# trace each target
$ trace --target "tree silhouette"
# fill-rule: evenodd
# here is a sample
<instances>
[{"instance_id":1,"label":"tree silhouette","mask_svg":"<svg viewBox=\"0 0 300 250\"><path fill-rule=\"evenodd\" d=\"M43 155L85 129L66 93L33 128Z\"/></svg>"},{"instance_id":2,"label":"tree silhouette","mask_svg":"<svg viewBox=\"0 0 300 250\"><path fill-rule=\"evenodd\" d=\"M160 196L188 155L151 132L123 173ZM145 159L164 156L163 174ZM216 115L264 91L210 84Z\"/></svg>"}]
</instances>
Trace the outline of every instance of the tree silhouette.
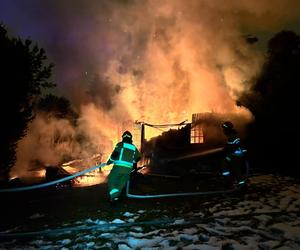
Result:
<instances>
[{"instance_id":1,"label":"tree silhouette","mask_svg":"<svg viewBox=\"0 0 300 250\"><path fill-rule=\"evenodd\" d=\"M23 41L19 38L10 38L7 34L6 29L0 24L0 58L1 72L0 76L1 92L0 104L2 117L1 121L0 146L0 178L5 179L9 178L9 170L14 165L15 161L16 146L18 141L26 134L26 129L28 124L34 117L33 107L42 93L42 89L50 88L55 85L49 81L53 64L45 65L46 58L45 51L36 45L33 45L31 40L27 40Z\"/></svg>"},{"instance_id":2,"label":"tree silhouette","mask_svg":"<svg viewBox=\"0 0 300 250\"><path fill-rule=\"evenodd\" d=\"M44 97L40 99L37 105L37 112L41 113L46 116L50 117L54 117L58 119L65 119L70 120L71 124L76 125L76 122L78 118L78 114L74 111L69 100L64 97L58 97L52 94L49 94Z\"/></svg>"},{"instance_id":3,"label":"tree silhouette","mask_svg":"<svg viewBox=\"0 0 300 250\"><path fill-rule=\"evenodd\" d=\"M296 122L298 114L299 100L300 68L300 37L295 33L291 31L282 31L277 34L269 41L266 59L262 70L250 92L241 97L239 101L240 103L250 109L255 117L255 122L250 128L250 132L249 141L255 158L260 161L265 166L277 167L286 169L290 166L289 170L296 170L296 165L299 161L296 148L293 145L300 140L300 136L298 123Z\"/></svg>"}]
</instances>

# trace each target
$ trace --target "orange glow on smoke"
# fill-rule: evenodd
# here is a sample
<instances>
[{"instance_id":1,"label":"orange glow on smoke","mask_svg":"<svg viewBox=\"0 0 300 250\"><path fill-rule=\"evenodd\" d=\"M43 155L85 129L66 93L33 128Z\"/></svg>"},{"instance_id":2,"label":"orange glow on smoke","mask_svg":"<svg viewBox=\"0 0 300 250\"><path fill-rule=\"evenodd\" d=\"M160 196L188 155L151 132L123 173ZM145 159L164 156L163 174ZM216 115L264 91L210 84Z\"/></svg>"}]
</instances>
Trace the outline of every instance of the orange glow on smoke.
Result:
<instances>
[{"instance_id":1,"label":"orange glow on smoke","mask_svg":"<svg viewBox=\"0 0 300 250\"><path fill-rule=\"evenodd\" d=\"M95 185L100 184L106 182L106 179L109 173L109 171L103 171L100 173L95 171L94 173L92 172L82 176L76 178L76 182L75 187L77 186L78 187Z\"/></svg>"},{"instance_id":2,"label":"orange glow on smoke","mask_svg":"<svg viewBox=\"0 0 300 250\"><path fill-rule=\"evenodd\" d=\"M76 171L94 166L93 162L85 160L95 154L101 154L101 163L106 161L125 130L129 130L134 133L133 128L134 121L156 124L180 123L185 120L191 121L192 113L211 112L226 114L241 114L246 122L252 118L250 112L244 108L236 107L235 103L238 97L251 86L250 80L260 71L263 56L247 43L238 23L244 15L238 15L231 9L248 13L248 1L233 1L228 5L215 4L214 1L172 1L138 1L121 7L113 3L105 19L110 21L104 25L109 28L107 33L97 28L88 40L91 48L101 48L101 44L98 44L99 38L105 37L107 50L112 52L107 56L94 50L91 58L99 56L98 61L105 64L90 63L92 73L105 80L95 83L94 93L85 95L89 81L73 79L75 88L67 89L80 114L76 128L66 120L55 120L50 125L41 118L33 121L30 126L31 130L18 146L20 154L12 175L19 174L26 169L30 169L30 162L37 159L41 162L57 166L66 155L73 159L85 159L76 162ZM58 130L64 138L72 138L72 143L66 143L60 146L52 142ZM158 129L145 127L145 138L149 139L169 129ZM81 183L93 183L93 177L83 177ZM139 134L134 134L134 142L138 144L140 140ZM79 135L84 135L85 141L76 141ZM263 5L264 12L269 13L268 5ZM104 101L108 101L109 105L103 105ZM247 18L244 22L254 21ZM257 10L261 11L260 3ZM97 176L100 182L102 177Z\"/></svg>"},{"instance_id":3,"label":"orange glow on smoke","mask_svg":"<svg viewBox=\"0 0 300 250\"><path fill-rule=\"evenodd\" d=\"M97 169L84 175L75 178L75 187L88 186L100 184L107 181L106 180L106 179L112 167L112 165L108 165L110 166L105 166L100 169ZM101 163L101 156L99 155L94 155L94 156L88 159L81 159L75 160L62 164L62 166L68 173L73 174L83 170L82 168L84 167L84 169L90 168Z\"/></svg>"}]
</instances>

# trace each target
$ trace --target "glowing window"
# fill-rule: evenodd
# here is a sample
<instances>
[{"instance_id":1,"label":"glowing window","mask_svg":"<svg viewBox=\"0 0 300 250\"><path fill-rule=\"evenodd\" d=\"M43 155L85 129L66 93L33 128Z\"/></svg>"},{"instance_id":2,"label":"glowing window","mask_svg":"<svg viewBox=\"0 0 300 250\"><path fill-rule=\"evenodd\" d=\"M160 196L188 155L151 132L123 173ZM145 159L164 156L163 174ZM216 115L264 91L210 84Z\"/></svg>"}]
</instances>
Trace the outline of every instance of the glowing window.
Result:
<instances>
[{"instance_id":1,"label":"glowing window","mask_svg":"<svg viewBox=\"0 0 300 250\"><path fill-rule=\"evenodd\" d=\"M191 132L190 143L195 144L204 143L204 135L202 126L198 124L196 125L194 125L192 124Z\"/></svg>"},{"instance_id":2,"label":"glowing window","mask_svg":"<svg viewBox=\"0 0 300 250\"><path fill-rule=\"evenodd\" d=\"M204 137L203 128L200 121L203 119L202 115L198 113L196 113L192 115L191 133L190 134L190 143L193 144L197 144L204 143Z\"/></svg>"}]
</instances>

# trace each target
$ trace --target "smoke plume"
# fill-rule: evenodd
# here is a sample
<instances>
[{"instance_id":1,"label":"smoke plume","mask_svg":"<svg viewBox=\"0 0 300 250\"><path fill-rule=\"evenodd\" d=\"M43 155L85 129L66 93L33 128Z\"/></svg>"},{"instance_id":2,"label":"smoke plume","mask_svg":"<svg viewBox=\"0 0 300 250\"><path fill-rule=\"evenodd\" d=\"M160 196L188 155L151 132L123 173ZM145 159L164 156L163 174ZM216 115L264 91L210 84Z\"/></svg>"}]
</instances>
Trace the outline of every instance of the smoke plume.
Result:
<instances>
[{"instance_id":1,"label":"smoke plume","mask_svg":"<svg viewBox=\"0 0 300 250\"><path fill-rule=\"evenodd\" d=\"M3 6L14 12L13 18L1 11L7 26L12 32L24 37L29 36L45 48L51 61L55 63L55 80L58 85L58 91L68 97L80 113L79 126L74 128L62 120L45 124L38 118L32 123L27 137L20 141L17 168L34 155L39 155L40 161L58 163L61 159L63 150L54 149L46 142L36 141L36 132L51 135L54 128L71 136L82 133L89 138L93 148L102 145L107 148L111 148L118 138L117 130L127 121L141 120L151 123L170 123L183 121L194 113L211 111L221 113L238 113L250 120L251 116L248 110L235 106L235 100L251 86L251 79L259 72L263 58L261 53L255 46L248 43L245 38L246 32L265 31L274 32L299 16L300 4L297 0L254 1L242 0L225 1L197 0L164 0L140 1L136 0L110 1L25 1L4 1ZM68 148L70 154L75 157L96 153L80 145L73 145Z\"/></svg>"}]
</instances>

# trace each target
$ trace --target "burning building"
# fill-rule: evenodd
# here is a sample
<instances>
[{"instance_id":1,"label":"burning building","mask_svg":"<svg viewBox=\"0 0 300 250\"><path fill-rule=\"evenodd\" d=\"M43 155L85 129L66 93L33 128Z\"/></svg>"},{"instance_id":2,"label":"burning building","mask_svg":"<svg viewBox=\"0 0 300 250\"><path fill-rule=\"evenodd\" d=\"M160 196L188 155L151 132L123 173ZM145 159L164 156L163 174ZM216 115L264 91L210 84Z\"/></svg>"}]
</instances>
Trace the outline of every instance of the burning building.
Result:
<instances>
[{"instance_id":1,"label":"burning building","mask_svg":"<svg viewBox=\"0 0 300 250\"><path fill-rule=\"evenodd\" d=\"M194 157L206 151L212 151L222 147L226 144L226 139L221 128L222 121L231 120L236 126L237 130L243 134L243 117L235 114L228 115L209 112L204 113L196 113L192 115L192 121L190 122L185 121L177 124L164 124L156 125L143 122L138 122L138 126L137 128L140 133L141 134L135 133L140 136L135 139L142 142L140 148L143 154L144 158L143 164L145 164L154 169L162 168L166 161L182 158L187 159L189 156ZM145 138L148 128L157 130L158 135L148 139Z\"/></svg>"}]
</instances>

